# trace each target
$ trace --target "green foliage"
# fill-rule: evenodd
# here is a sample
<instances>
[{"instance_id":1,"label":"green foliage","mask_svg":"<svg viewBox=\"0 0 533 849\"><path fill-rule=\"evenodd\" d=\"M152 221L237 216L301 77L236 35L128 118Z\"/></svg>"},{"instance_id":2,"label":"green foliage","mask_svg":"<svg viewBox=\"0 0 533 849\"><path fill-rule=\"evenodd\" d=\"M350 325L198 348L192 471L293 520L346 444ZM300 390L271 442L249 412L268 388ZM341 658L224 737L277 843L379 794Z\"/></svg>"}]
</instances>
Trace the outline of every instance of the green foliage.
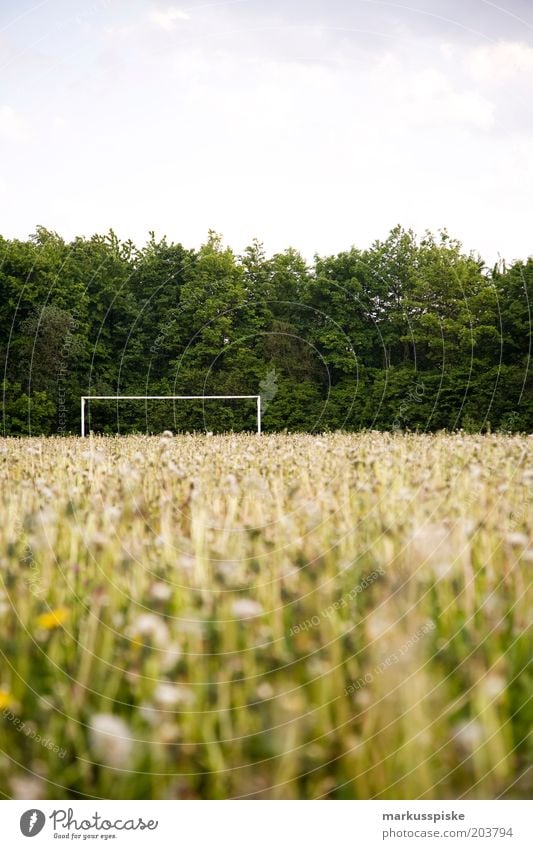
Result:
<instances>
[{"instance_id":1,"label":"green foliage","mask_svg":"<svg viewBox=\"0 0 533 849\"><path fill-rule=\"evenodd\" d=\"M40 391L34 391L29 395L23 391L20 384L10 385L8 381L3 381L2 385L3 395L3 433L42 435L50 434L51 426L56 409L54 401L48 397L46 392Z\"/></svg>"},{"instance_id":2,"label":"green foliage","mask_svg":"<svg viewBox=\"0 0 533 849\"><path fill-rule=\"evenodd\" d=\"M391 430L488 429L515 432L532 430L533 400L530 371L533 259L489 271L478 257L467 254L445 231L418 239L400 226L365 251L353 247L334 256L316 257L311 265L292 247L269 258L257 239L238 257L213 230L198 251L151 236L142 250L112 233L67 241L41 226L27 241L0 239L0 359L9 388L5 395L3 425L5 434L78 432L81 394L258 394L268 374L275 375L264 417L265 430L369 429ZM176 430L240 430L254 427L254 408L241 402L215 406L123 403L92 404L90 426L100 432L156 432L169 427Z\"/></svg>"}]
</instances>

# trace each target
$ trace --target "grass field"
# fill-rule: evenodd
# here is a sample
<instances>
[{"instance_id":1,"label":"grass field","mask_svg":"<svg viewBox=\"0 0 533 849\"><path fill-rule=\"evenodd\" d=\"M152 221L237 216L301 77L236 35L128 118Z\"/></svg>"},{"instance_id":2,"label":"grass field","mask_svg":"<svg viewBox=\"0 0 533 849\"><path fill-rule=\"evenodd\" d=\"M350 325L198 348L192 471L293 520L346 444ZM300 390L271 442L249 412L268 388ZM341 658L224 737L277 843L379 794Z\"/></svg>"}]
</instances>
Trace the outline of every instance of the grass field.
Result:
<instances>
[{"instance_id":1,"label":"grass field","mask_svg":"<svg viewBox=\"0 0 533 849\"><path fill-rule=\"evenodd\" d=\"M533 566L531 436L366 435L254 435L1 440L0 614L0 789L5 797L30 798L320 798L522 798L532 795L531 754L532 694L529 575Z\"/></svg>"}]
</instances>

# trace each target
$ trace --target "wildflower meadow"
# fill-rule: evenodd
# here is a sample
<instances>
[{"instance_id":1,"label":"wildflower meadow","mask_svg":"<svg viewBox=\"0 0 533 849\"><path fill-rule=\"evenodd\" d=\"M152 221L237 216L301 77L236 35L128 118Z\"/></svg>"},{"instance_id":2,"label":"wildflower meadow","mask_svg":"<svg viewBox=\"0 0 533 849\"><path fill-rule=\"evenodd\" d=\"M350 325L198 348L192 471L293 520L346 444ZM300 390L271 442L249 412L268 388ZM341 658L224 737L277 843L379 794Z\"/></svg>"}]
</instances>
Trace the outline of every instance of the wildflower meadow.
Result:
<instances>
[{"instance_id":1,"label":"wildflower meadow","mask_svg":"<svg viewBox=\"0 0 533 849\"><path fill-rule=\"evenodd\" d=\"M529 581L533 562L531 437L515 435L365 433L320 435L254 434L0 439L1 526L0 531L0 789L4 797L47 799L121 798L130 799L365 799L526 798L532 793L532 690Z\"/></svg>"}]
</instances>

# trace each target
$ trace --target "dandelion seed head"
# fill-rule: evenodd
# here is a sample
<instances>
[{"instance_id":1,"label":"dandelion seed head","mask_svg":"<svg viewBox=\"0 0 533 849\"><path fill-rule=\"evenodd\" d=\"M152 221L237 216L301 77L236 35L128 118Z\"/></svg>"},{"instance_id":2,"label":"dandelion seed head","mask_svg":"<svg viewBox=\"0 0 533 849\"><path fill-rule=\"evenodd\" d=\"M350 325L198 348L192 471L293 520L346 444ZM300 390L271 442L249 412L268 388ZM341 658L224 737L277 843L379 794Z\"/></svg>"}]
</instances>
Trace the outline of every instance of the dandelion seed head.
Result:
<instances>
[{"instance_id":1,"label":"dandelion seed head","mask_svg":"<svg viewBox=\"0 0 533 849\"><path fill-rule=\"evenodd\" d=\"M256 690L256 695L258 699L263 700L267 700L271 699L274 695L274 690L271 684L267 682L261 682L258 686Z\"/></svg>"},{"instance_id":2,"label":"dandelion seed head","mask_svg":"<svg viewBox=\"0 0 533 849\"><path fill-rule=\"evenodd\" d=\"M133 743L130 730L126 722L117 716L105 713L93 715L89 724L89 740L91 752L96 759L105 764L117 768L123 768L129 765L133 749Z\"/></svg>"},{"instance_id":3,"label":"dandelion seed head","mask_svg":"<svg viewBox=\"0 0 533 849\"><path fill-rule=\"evenodd\" d=\"M462 722L455 726L453 737L458 744L467 751L473 751L480 746L484 739L484 732L482 724L476 720Z\"/></svg>"},{"instance_id":4,"label":"dandelion seed head","mask_svg":"<svg viewBox=\"0 0 533 849\"><path fill-rule=\"evenodd\" d=\"M235 617L239 619L246 619L256 617L263 613L263 608L261 604L254 600L249 598L239 598L234 601L232 605L232 612Z\"/></svg>"},{"instance_id":5,"label":"dandelion seed head","mask_svg":"<svg viewBox=\"0 0 533 849\"><path fill-rule=\"evenodd\" d=\"M516 547L526 547L530 541L528 536L524 533L520 532L512 532L506 535L506 540L509 545Z\"/></svg>"},{"instance_id":6,"label":"dandelion seed head","mask_svg":"<svg viewBox=\"0 0 533 849\"><path fill-rule=\"evenodd\" d=\"M150 589L149 593L151 598L157 601L166 601L170 599L172 595L172 588L167 583L160 581L153 583Z\"/></svg>"},{"instance_id":7,"label":"dandelion seed head","mask_svg":"<svg viewBox=\"0 0 533 849\"><path fill-rule=\"evenodd\" d=\"M169 634L167 626L164 620L159 616L153 613L145 613L138 616L132 624L129 630L130 635L137 639L142 638L148 638L157 646L164 647L168 642L169 638Z\"/></svg>"},{"instance_id":8,"label":"dandelion seed head","mask_svg":"<svg viewBox=\"0 0 533 849\"><path fill-rule=\"evenodd\" d=\"M194 694L190 688L180 684L164 683L160 683L155 689L153 697L156 704L163 708L184 707L192 705L195 700Z\"/></svg>"},{"instance_id":9,"label":"dandelion seed head","mask_svg":"<svg viewBox=\"0 0 533 849\"><path fill-rule=\"evenodd\" d=\"M33 800L46 798L45 783L39 776L18 776L11 779L11 787L14 799L21 800Z\"/></svg>"}]
</instances>

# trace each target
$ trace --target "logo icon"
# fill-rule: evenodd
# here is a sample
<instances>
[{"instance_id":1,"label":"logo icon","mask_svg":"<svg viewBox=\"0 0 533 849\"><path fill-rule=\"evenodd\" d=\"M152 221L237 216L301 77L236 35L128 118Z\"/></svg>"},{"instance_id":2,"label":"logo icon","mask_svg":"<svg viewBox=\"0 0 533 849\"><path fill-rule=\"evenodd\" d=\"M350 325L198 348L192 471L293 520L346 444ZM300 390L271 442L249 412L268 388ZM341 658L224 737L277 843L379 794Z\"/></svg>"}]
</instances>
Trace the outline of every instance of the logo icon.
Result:
<instances>
[{"instance_id":1,"label":"logo icon","mask_svg":"<svg viewBox=\"0 0 533 849\"><path fill-rule=\"evenodd\" d=\"M20 819L20 828L23 835L27 837L33 837L40 833L44 826L46 819L45 815L41 810L35 809L30 809L23 813Z\"/></svg>"}]
</instances>

